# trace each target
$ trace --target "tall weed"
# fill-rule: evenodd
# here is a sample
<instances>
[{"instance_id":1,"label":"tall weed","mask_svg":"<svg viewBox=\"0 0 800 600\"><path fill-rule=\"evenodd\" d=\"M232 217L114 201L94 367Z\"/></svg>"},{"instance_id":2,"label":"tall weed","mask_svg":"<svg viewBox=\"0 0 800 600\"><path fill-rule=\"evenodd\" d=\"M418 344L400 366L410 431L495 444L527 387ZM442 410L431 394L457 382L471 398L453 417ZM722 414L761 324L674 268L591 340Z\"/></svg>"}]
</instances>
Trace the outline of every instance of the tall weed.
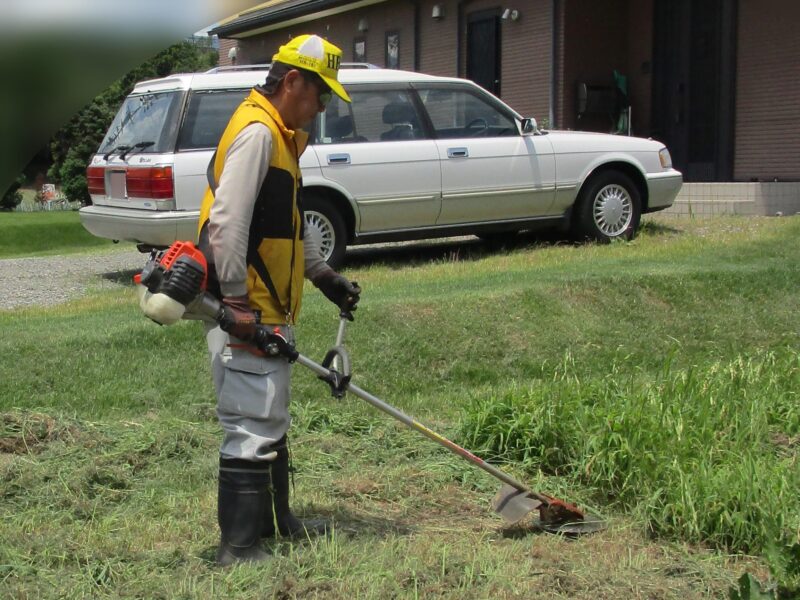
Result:
<instances>
[{"instance_id":1,"label":"tall weed","mask_svg":"<svg viewBox=\"0 0 800 600\"><path fill-rule=\"evenodd\" d=\"M640 514L652 533L744 552L763 551L777 540L792 540L797 534L800 518L796 500L800 491L795 440L797 429L797 391L800 385L800 360L795 350L787 348L674 372L669 365L652 380L612 365L606 377L582 382L568 356L553 379L534 386L511 388L491 398L473 398L466 409L461 431L462 442L496 460L522 462L528 469L570 476L575 481L589 486L601 501Z\"/></svg>"}]
</instances>

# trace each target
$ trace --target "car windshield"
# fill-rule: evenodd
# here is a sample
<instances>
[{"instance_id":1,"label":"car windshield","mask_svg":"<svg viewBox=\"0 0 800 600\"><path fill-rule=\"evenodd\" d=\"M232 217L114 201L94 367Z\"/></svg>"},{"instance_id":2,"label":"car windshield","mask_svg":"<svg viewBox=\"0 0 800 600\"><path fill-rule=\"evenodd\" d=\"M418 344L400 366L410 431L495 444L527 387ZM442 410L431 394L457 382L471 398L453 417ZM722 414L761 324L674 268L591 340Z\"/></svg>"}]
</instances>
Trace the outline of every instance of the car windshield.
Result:
<instances>
[{"instance_id":1,"label":"car windshield","mask_svg":"<svg viewBox=\"0 0 800 600\"><path fill-rule=\"evenodd\" d=\"M97 153L107 153L114 152L118 149L132 148L144 140L154 142L146 148L146 152L162 152L172 150L174 146L176 114L180 107L183 93L178 91L152 93L131 95L125 101L115 117Z\"/></svg>"}]
</instances>

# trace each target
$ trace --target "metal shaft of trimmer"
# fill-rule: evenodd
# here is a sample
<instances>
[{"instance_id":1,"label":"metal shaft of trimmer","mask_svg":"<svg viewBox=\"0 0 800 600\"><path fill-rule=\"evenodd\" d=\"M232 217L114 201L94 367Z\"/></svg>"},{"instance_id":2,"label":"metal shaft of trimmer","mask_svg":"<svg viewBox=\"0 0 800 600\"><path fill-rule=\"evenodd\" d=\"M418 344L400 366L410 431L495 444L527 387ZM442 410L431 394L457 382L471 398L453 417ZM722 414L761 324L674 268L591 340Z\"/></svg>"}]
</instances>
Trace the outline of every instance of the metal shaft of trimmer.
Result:
<instances>
[{"instance_id":1,"label":"metal shaft of trimmer","mask_svg":"<svg viewBox=\"0 0 800 600\"><path fill-rule=\"evenodd\" d=\"M540 496L501 470L487 463L470 452L419 423L404 413L350 382L344 388L378 409L450 450L466 459L503 482L521 491L530 493L536 497ZM296 362L304 366L323 378L329 375L329 369L317 363L300 353ZM343 315L340 320L336 341L336 346L342 346L344 339L347 319ZM551 499L542 496L541 500L546 501Z\"/></svg>"},{"instance_id":2,"label":"metal shaft of trimmer","mask_svg":"<svg viewBox=\"0 0 800 600\"><path fill-rule=\"evenodd\" d=\"M337 347L343 345L344 341L345 332L346 326L348 319L345 314L340 314L340 320L335 343Z\"/></svg>"}]
</instances>

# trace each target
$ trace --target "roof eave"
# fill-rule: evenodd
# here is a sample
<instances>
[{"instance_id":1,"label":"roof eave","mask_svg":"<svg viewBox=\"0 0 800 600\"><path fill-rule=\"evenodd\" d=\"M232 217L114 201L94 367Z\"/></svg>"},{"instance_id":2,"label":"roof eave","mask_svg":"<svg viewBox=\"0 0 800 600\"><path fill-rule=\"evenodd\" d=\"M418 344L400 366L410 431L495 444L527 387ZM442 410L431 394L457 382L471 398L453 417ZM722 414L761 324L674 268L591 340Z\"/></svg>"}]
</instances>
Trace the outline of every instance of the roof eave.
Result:
<instances>
[{"instance_id":1,"label":"roof eave","mask_svg":"<svg viewBox=\"0 0 800 600\"><path fill-rule=\"evenodd\" d=\"M221 38L232 37L249 31L328 9L352 3L354 0L299 0L299 1L273 7L249 15L245 15L210 30L208 35L216 35Z\"/></svg>"}]
</instances>

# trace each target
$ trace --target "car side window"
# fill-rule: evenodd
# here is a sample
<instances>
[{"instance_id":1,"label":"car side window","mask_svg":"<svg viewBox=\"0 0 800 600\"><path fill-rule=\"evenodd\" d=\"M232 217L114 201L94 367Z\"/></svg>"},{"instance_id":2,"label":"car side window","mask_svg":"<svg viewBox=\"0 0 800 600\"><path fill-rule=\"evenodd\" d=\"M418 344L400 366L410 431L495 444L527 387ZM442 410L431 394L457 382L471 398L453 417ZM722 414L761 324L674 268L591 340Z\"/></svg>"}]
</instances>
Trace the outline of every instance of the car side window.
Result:
<instances>
[{"instance_id":1,"label":"car side window","mask_svg":"<svg viewBox=\"0 0 800 600\"><path fill-rule=\"evenodd\" d=\"M430 117L436 136L444 139L468 137L488 137L515 136L519 134L516 124L513 119L503 113L484 99L466 90L447 88L438 88L434 89L419 89L419 95Z\"/></svg>"},{"instance_id":2,"label":"car side window","mask_svg":"<svg viewBox=\"0 0 800 600\"><path fill-rule=\"evenodd\" d=\"M249 93L248 90L206 90L194 91L190 96L184 121L178 139L178 150L194 150L216 148L232 114Z\"/></svg>"},{"instance_id":3,"label":"car side window","mask_svg":"<svg viewBox=\"0 0 800 600\"><path fill-rule=\"evenodd\" d=\"M315 128L316 133L314 141L315 144L328 144L351 143L365 141L356 132L353 119L351 105L341 100L338 96L334 95L328 105L325 111L318 116Z\"/></svg>"},{"instance_id":4,"label":"car side window","mask_svg":"<svg viewBox=\"0 0 800 600\"><path fill-rule=\"evenodd\" d=\"M386 142L406 140L424 139L426 135L421 124L421 120L408 92L401 90L377 90L373 91L349 91L352 103L348 104L334 96L326 111L319 117L316 144L373 142Z\"/></svg>"}]
</instances>

